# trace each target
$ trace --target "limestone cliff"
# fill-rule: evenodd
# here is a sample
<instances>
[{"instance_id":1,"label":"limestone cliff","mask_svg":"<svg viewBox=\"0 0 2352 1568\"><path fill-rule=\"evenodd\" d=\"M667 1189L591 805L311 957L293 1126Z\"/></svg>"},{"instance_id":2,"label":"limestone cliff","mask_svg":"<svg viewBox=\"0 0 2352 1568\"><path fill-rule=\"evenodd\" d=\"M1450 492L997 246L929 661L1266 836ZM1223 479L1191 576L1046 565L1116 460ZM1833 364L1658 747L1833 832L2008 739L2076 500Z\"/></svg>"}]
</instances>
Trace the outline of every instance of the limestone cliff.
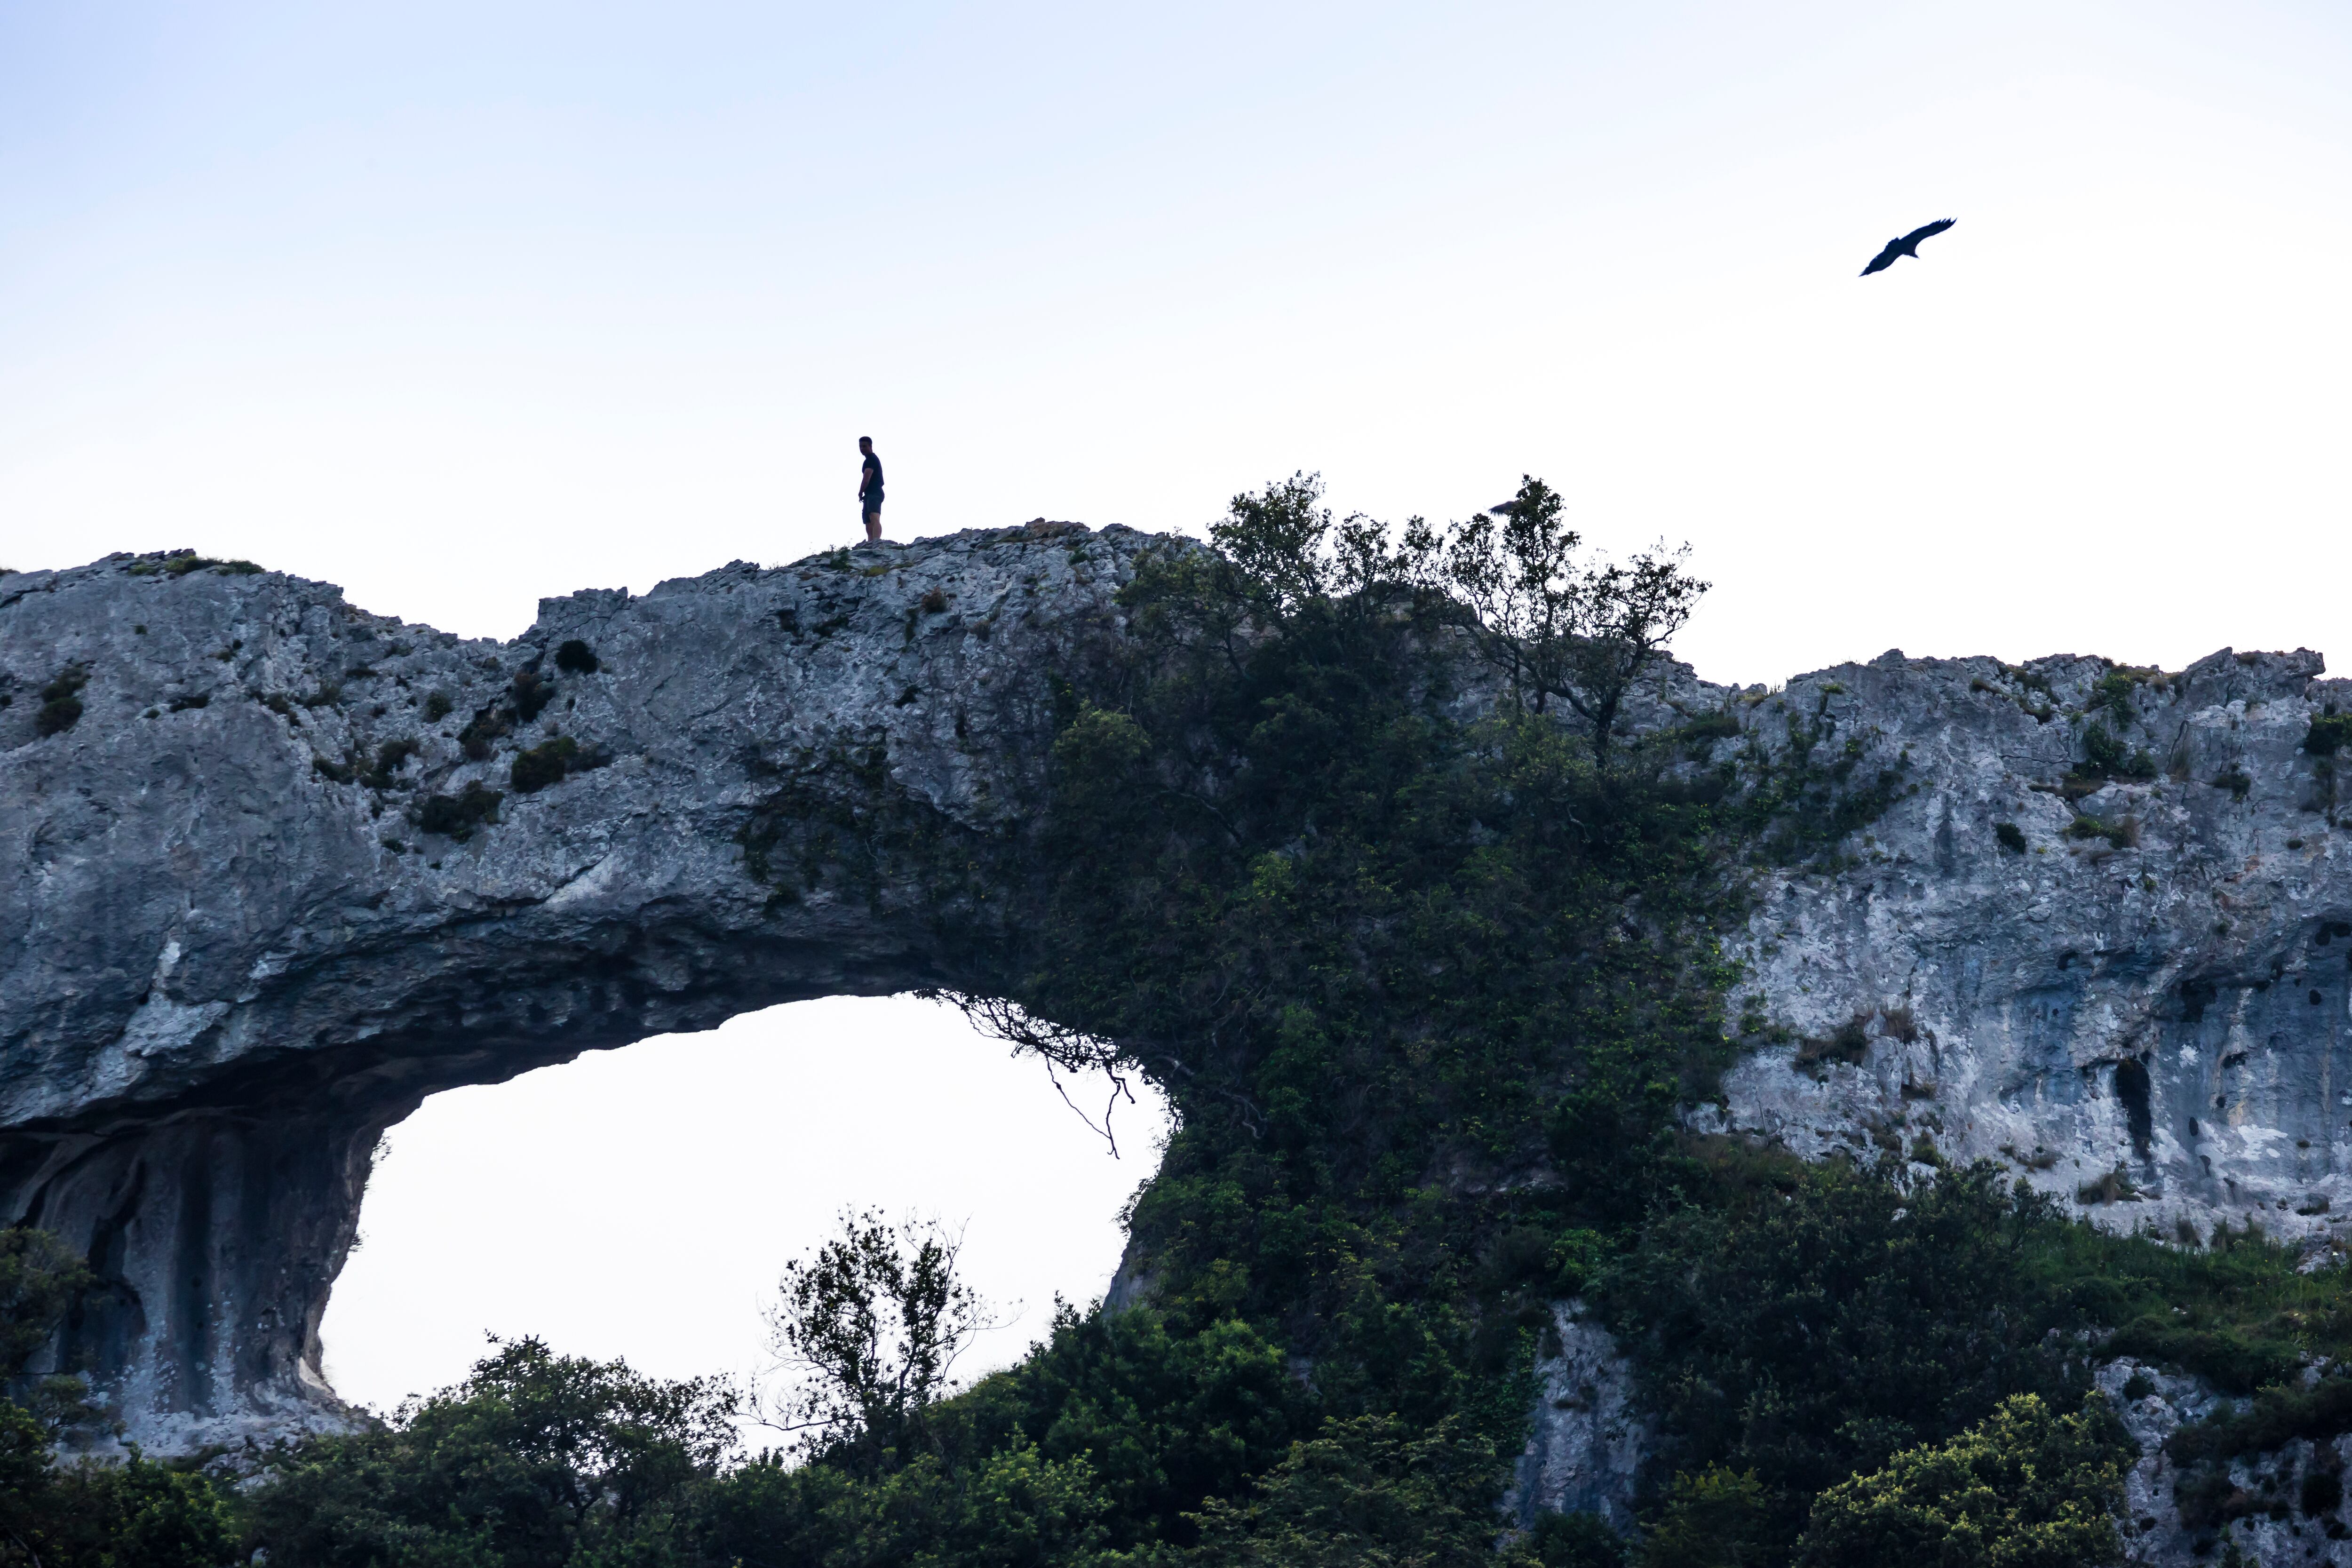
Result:
<instances>
[{"instance_id":1,"label":"limestone cliff","mask_svg":"<svg viewBox=\"0 0 2352 1568\"><path fill-rule=\"evenodd\" d=\"M350 1240L375 1138L430 1093L797 998L938 984L986 991L1005 885L997 851L1037 805L1059 674L1121 631L1112 595L1149 538L1036 524L663 584L543 601L539 623L513 643L470 642L354 609L328 585L148 556L0 580L0 1208L86 1250L107 1284L58 1351L92 1367L136 1437L166 1449L340 1419L317 1371L317 1322ZM2305 748L2312 717L2348 697L2310 655L2223 655L2165 679L2088 660L1877 660L1741 693L1671 671L1646 708L1650 724L1692 721L1688 771L1819 763L1852 816L1815 824L1822 853L1762 878L1737 1005L1750 1049L1698 1121L1776 1138L1810 1155L1875 1144L2001 1158L2108 1225L2202 1227L2251 1215L2320 1243L2352 1201L2352 1062L2345 1062L2352 878L2336 838L2333 759ZM1583 1487L1565 1449L1537 1459L1540 1488Z\"/></svg>"},{"instance_id":2,"label":"limestone cliff","mask_svg":"<svg viewBox=\"0 0 2352 1568\"><path fill-rule=\"evenodd\" d=\"M2176 1233L2256 1216L2273 1235L2332 1237L2352 1205L2352 1056L2347 1056L2352 927L2352 860L2337 833L2334 758L2305 749L2314 719L2352 705L2352 682L2322 680L2319 656L2220 652L2168 679L2066 657L2010 671L1991 659L1909 660L1897 654L1794 679L1780 695L1738 699L1744 724L1768 731L1808 714L1832 722L1839 743L1860 742L1863 770L1893 768L1903 793L1848 841L1838 870L1773 874L1743 944L1754 1011L1803 1042L1754 1051L1728 1078L1717 1122L1769 1136L1807 1157L1926 1139L1942 1156L2005 1158L2037 1186L2088 1205L2103 1225ZM2126 754L2110 777L2079 761L2094 727Z\"/></svg>"},{"instance_id":3,"label":"limestone cliff","mask_svg":"<svg viewBox=\"0 0 2352 1568\"><path fill-rule=\"evenodd\" d=\"M986 889L942 900L935 875L910 887L885 851L898 833L933 856L983 846L1034 789L1053 722L1048 674L1099 618L1141 535L1047 526L819 558L782 571L738 564L645 595L594 591L543 602L539 624L512 644L468 641L355 609L331 585L129 557L0 581L0 1214L54 1229L94 1260L107 1289L69 1328L60 1356L94 1369L136 1438L165 1450L341 1418L318 1372L320 1316L348 1247L375 1140L429 1094L794 999L954 983L982 989Z\"/></svg>"}]
</instances>

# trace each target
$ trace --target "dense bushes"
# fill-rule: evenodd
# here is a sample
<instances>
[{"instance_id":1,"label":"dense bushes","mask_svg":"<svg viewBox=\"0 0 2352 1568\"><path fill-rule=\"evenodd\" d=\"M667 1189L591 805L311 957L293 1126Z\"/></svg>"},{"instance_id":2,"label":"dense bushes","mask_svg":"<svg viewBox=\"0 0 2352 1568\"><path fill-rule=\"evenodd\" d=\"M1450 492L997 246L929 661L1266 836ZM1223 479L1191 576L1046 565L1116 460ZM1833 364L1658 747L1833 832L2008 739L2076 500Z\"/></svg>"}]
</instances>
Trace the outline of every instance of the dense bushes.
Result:
<instances>
[{"instance_id":1,"label":"dense bushes","mask_svg":"<svg viewBox=\"0 0 2352 1568\"><path fill-rule=\"evenodd\" d=\"M2061 1224L2047 1201L2008 1191L1988 1164L1913 1183L1894 1161L1882 1175L1849 1175L1832 1168L1748 1173L1730 1163L1709 1201L1659 1216L1591 1292L1612 1327L1636 1350L1644 1392L1673 1436L1667 1461L1692 1473L1717 1464L1759 1483L1761 1538L1783 1559L1802 1529L1812 1497L1852 1474L1877 1469L1901 1449L1956 1434L2017 1393L2042 1393L2069 1409L2081 1399L2090 1366L2074 1340L2048 1333L2082 1325L2084 1315L2028 1265L2038 1228Z\"/></svg>"},{"instance_id":2,"label":"dense bushes","mask_svg":"<svg viewBox=\"0 0 2352 1568\"><path fill-rule=\"evenodd\" d=\"M276 1458L246 1503L241 1551L265 1549L277 1565L425 1562L454 1568L538 1568L612 1562L727 1565L843 1565L931 1561L961 1564L1077 1564L1152 1561L1180 1518L1213 1492L1244 1494L1250 1477L1281 1461L1298 1395L1277 1354L1238 1324L1188 1340L1171 1337L1150 1311L1085 1320L1066 1310L1027 1363L931 1411L930 1442L879 1466L849 1439L792 1468L774 1454L721 1469L732 1394L713 1383L655 1383L625 1368L556 1356L530 1340L499 1347L463 1385L403 1408L380 1431L311 1440ZM1383 1475L1428 1447L1376 1442L1340 1448ZM1276 1481L1261 1505L1286 1521L1322 1506ZM1484 1449L1468 1486L1483 1498L1495 1456Z\"/></svg>"},{"instance_id":3,"label":"dense bushes","mask_svg":"<svg viewBox=\"0 0 2352 1568\"><path fill-rule=\"evenodd\" d=\"M1944 1446L1916 1447L1895 1457L1884 1470L1842 1483L1821 1495L1796 1561L1798 1568L1881 1568L1889 1563L1929 1563L1948 1568L2084 1568L2125 1561L2114 1512L2122 1501L2122 1472L2135 1450L2105 1405L2096 1403L2074 1415L2058 1416L2034 1395L2006 1400L1989 1418Z\"/></svg>"},{"instance_id":4,"label":"dense bushes","mask_svg":"<svg viewBox=\"0 0 2352 1568\"><path fill-rule=\"evenodd\" d=\"M273 1458L247 1506L246 1547L266 1550L273 1564L426 1563L455 1568L560 1568L614 1552L637 1555L667 1550L682 1538L688 1510L731 1439L732 1396L717 1384L655 1382L625 1367L557 1356L536 1340L501 1345L462 1385L403 1408L380 1430L312 1440Z\"/></svg>"}]
</instances>

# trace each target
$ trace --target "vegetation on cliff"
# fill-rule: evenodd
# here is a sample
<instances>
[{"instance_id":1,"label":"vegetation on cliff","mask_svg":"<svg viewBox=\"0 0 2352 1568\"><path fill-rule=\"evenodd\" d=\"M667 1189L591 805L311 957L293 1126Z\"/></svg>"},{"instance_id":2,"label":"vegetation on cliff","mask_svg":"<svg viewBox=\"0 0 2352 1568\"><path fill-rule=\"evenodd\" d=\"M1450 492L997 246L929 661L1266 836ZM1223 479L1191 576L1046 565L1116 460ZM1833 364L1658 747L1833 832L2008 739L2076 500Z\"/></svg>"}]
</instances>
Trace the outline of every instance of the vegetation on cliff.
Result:
<instances>
[{"instance_id":1,"label":"vegetation on cliff","mask_svg":"<svg viewBox=\"0 0 2352 1568\"><path fill-rule=\"evenodd\" d=\"M724 1441L736 1394L562 1357L533 1340L499 1346L464 1384L399 1410L379 1429L280 1452L234 1498L173 1470L191 1507L234 1509L239 1550L288 1565L1471 1563L1824 1563L1869 1560L1891 1542L1949 1563L2104 1560L2125 1441L2089 1388L2093 1357L2125 1348L2251 1390L2352 1336L2342 1291L2251 1237L2193 1254L2094 1233L1982 1169L1818 1167L1678 1131L1677 1109L1707 1099L1742 1035L1718 934L1744 916L1747 869L1824 854L1909 784L1819 731L1718 763L1718 714L1628 724L1643 667L1701 590L1668 554L1591 563L1538 480L1486 517L1444 531L1333 517L1302 478L1236 500L1212 542L1148 555L1119 600L1127 624L1050 674L1060 711L1049 810L1003 853L1022 907L984 940L995 983L975 1012L1063 1067L1149 1074L1168 1090L1178 1127L1129 1222L1143 1303L1121 1311L1065 1310L1020 1363L954 1392L947 1352L974 1309L923 1238L860 1221L793 1274L778 1328L807 1373L797 1450L733 1463ZM1507 1532L1495 1508L1520 1446L1552 1300L1581 1293L1622 1340L1663 1435L1638 1546L1590 1518ZM949 912L961 885L908 812L832 820L877 859L923 847ZM753 871L783 878L782 807L742 838Z\"/></svg>"}]
</instances>

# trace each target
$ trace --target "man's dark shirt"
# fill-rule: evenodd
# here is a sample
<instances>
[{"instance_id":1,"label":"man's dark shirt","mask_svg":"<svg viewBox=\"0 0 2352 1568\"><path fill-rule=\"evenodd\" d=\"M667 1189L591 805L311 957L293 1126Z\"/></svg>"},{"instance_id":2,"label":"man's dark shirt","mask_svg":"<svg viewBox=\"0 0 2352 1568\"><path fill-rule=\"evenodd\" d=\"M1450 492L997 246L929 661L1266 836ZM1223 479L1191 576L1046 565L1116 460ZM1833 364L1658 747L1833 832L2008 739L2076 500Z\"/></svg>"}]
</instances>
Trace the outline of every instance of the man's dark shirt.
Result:
<instances>
[{"instance_id":1,"label":"man's dark shirt","mask_svg":"<svg viewBox=\"0 0 2352 1568\"><path fill-rule=\"evenodd\" d=\"M869 510L880 507L884 498L884 479L882 467L876 453L867 452L864 458L860 493L861 500Z\"/></svg>"}]
</instances>

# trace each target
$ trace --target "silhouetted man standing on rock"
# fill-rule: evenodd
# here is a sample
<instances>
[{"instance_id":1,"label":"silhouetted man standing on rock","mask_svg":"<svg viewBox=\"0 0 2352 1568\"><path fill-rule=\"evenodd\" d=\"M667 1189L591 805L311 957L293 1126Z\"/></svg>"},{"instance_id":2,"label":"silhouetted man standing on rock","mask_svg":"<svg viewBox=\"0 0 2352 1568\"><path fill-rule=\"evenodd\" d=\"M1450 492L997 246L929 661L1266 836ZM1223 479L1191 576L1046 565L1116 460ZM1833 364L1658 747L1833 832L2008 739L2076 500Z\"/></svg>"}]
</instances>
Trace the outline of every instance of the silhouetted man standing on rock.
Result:
<instances>
[{"instance_id":1,"label":"silhouetted man standing on rock","mask_svg":"<svg viewBox=\"0 0 2352 1568\"><path fill-rule=\"evenodd\" d=\"M870 437L860 437L857 444L863 456L863 467L859 492L864 523L868 542L879 542L882 537L880 515L884 496L884 479L883 470Z\"/></svg>"}]
</instances>

